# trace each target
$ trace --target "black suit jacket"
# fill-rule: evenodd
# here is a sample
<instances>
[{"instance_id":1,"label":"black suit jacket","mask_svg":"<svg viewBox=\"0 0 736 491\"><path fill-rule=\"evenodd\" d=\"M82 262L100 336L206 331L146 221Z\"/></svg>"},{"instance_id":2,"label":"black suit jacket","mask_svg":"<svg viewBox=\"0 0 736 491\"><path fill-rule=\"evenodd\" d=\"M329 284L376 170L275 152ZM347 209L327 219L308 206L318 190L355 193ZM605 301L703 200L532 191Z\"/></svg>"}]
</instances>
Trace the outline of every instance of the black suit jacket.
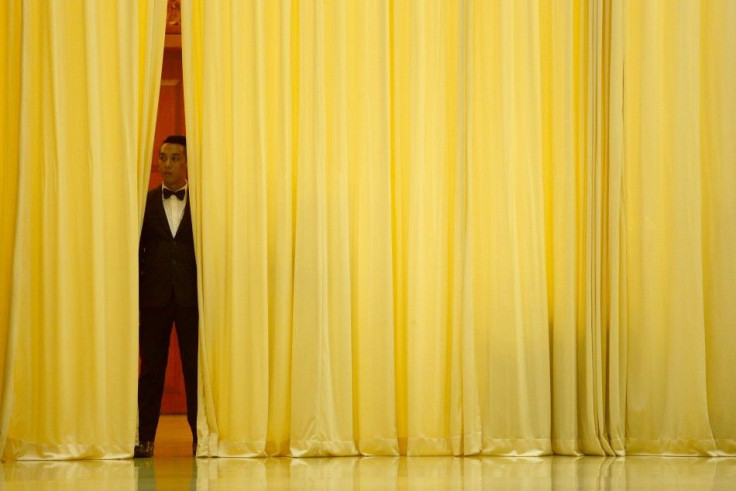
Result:
<instances>
[{"instance_id":1,"label":"black suit jacket","mask_svg":"<svg viewBox=\"0 0 736 491\"><path fill-rule=\"evenodd\" d=\"M140 307L159 307L167 304L173 295L178 305L190 307L197 307L197 273L191 220L190 203L188 198L176 236L172 236L162 201L162 187L160 186L148 192L139 249L139 293Z\"/></svg>"}]
</instances>

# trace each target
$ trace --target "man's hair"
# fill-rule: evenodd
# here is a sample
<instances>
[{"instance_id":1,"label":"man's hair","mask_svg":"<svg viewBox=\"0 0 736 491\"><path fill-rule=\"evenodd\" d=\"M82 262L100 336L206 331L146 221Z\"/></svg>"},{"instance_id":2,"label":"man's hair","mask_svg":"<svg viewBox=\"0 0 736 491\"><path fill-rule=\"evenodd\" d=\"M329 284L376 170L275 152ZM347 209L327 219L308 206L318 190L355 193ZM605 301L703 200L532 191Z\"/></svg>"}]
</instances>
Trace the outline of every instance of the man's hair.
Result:
<instances>
[{"instance_id":1,"label":"man's hair","mask_svg":"<svg viewBox=\"0 0 736 491\"><path fill-rule=\"evenodd\" d=\"M177 144L183 146L186 154L186 137L182 135L170 135L163 141L162 145L166 143L175 144Z\"/></svg>"}]
</instances>

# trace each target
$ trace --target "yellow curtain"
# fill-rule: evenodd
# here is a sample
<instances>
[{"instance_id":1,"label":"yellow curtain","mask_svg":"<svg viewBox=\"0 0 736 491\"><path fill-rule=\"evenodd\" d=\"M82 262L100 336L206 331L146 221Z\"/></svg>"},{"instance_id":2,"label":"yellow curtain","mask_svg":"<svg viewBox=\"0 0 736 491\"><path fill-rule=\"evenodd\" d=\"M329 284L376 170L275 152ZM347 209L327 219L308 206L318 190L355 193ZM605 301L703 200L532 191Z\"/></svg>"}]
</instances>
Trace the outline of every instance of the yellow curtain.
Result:
<instances>
[{"instance_id":1,"label":"yellow curtain","mask_svg":"<svg viewBox=\"0 0 736 491\"><path fill-rule=\"evenodd\" d=\"M2 394L6 383L5 359L10 356L9 349L9 331L14 242L16 225L19 161L19 126L21 83L20 61L21 57L21 7L20 0L3 2L0 6L0 29L3 34L0 38L0 71L4 74L0 79L0 96L3 103L0 106L0 150L2 157L0 164L0 394ZM0 433L0 448L2 448L2 437L5 433ZM0 432L4 427L3 422L0 418Z\"/></svg>"},{"instance_id":2,"label":"yellow curtain","mask_svg":"<svg viewBox=\"0 0 736 491\"><path fill-rule=\"evenodd\" d=\"M736 311L732 296L736 290L736 207L736 97L733 88L736 77L736 37L733 26L736 21L736 3L728 1L700 2L660 2L630 2L623 15L625 88L623 96L626 230L625 289L628 298L627 451L642 453L734 453L736 441L736 386L730 374L735 371Z\"/></svg>"},{"instance_id":3,"label":"yellow curtain","mask_svg":"<svg viewBox=\"0 0 736 491\"><path fill-rule=\"evenodd\" d=\"M734 371L734 293L735 98L729 87L736 81L733 2L504 1L187 1L182 2L184 75L194 218L201 286L201 373L200 452L212 456L492 454L496 455L669 453L678 454L733 454L736 430Z\"/></svg>"},{"instance_id":4,"label":"yellow curtain","mask_svg":"<svg viewBox=\"0 0 736 491\"><path fill-rule=\"evenodd\" d=\"M200 453L213 456L346 455L736 454L736 357L736 254L736 49L736 2L574 0L500 1L185 0L182 4L185 90L193 212L200 279ZM135 437L137 322L137 241L148 170L163 45L164 0L103 7L91 0L44 4L15 0L0 6L1 143L0 371L0 447L7 458L129 457Z\"/></svg>"},{"instance_id":5,"label":"yellow curtain","mask_svg":"<svg viewBox=\"0 0 736 491\"><path fill-rule=\"evenodd\" d=\"M701 37L697 53L691 53L690 60L700 64L697 123L700 142L698 154L689 157L688 166L701 167L701 191L694 194L701 197L701 244L700 256L703 272L703 317L699 326L705 330L705 367L707 387L707 402L712 432L718 451L731 455L736 454L736 415L733 410L736 405L736 384L727 374L736 372L736 358L730 355L736 351L736 304L733 300L736 286L736 231L733 226L736 222L736 118L736 93L733 89L736 72L736 32L732 27L736 19L736 3L723 0L710 5L700 12ZM681 67L681 72L692 68Z\"/></svg>"},{"instance_id":6,"label":"yellow curtain","mask_svg":"<svg viewBox=\"0 0 736 491\"><path fill-rule=\"evenodd\" d=\"M552 450L558 454L624 455L626 383L626 331L625 298L621 293L623 223L621 196L622 162L621 155L622 57L621 4L613 2L545 2L540 3L542 103L541 113L545 218L546 263L549 319L552 410Z\"/></svg>"},{"instance_id":7,"label":"yellow curtain","mask_svg":"<svg viewBox=\"0 0 736 491\"><path fill-rule=\"evenodd\" d=\"M162 59L166 1L105 3L79 0L64 2L5 2L2 8L2 65L9 78L3 89L2 149L3 153L2 292L3 375L0 442L5 457L22 459L55 458L117 458L131 455L136 436L137 323L137 245L148 174Z\"/></svg>"}]
</instances>

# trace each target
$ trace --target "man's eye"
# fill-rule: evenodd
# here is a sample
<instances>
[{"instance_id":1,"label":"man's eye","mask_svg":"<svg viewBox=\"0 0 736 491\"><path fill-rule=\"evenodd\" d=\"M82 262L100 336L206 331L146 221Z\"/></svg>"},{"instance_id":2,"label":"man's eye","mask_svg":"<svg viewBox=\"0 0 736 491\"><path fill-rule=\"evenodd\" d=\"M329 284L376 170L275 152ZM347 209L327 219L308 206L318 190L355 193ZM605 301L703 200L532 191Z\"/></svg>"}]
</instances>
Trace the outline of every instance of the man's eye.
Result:
<instances>
[{"instance_id":1,"label":"man's eye","mask_svg":"<svg viewBox=\"0 0 736 491\"><path fill-rule=\"evenodd\" d=\"M172 162L178 162L180 160L180 156L176 155L173 155L171 158Z\"/></svg>"},{"instance_id":2,"label":"man's eye","mask_svg":"<svg viewBox=\"0 0 736 491\"><path fill-rule=\"evenodd\" d=\"M160 154L159 156L159 160L166 160L166 155L164 154Z\"/></svg>"}]
</instances>

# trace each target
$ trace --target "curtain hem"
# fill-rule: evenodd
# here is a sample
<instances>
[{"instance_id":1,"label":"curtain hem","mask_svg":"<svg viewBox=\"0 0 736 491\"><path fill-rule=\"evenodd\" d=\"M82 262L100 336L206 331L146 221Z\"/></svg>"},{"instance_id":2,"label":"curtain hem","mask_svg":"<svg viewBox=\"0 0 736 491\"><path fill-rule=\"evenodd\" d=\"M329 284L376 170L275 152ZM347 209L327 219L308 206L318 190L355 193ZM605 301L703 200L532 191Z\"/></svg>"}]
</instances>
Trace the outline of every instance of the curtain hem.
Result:
<instances>
[{"instance_id":1,"label":"curtain hem","mask_svg":"<svg viewBox=\"0 0 736 491\"><path fill-rule=\"evenodd\" d=\"M531 457L553 455L551 440L546 438L544 439L484 439L481 455L486 456L508 456Z\"/></svg>"},{"instance_id":2,"label":"curtain hem","mask_svg":"<svg viewBox=\"0 0 736 491\"><path fill-rule=\"evenodd\" d=\"M68 460L91 459L127 459L133 456L133 444L119 445L98 445L76 444L41 444L8 438L3 458L10 460Z\"/></svg>"},{"instance_id":3,"label":"curtain hem","mask_svg":"<svg viewBox=\"0 0 736 491\"><path fill-rule=\"evenodd\" d=\"M716 448L716 441L712 439L679 439L675 440L626 438L626 456L633 456L655 455L664 456L713 456L724 455Z\"/></svg>"}]
</instances>

